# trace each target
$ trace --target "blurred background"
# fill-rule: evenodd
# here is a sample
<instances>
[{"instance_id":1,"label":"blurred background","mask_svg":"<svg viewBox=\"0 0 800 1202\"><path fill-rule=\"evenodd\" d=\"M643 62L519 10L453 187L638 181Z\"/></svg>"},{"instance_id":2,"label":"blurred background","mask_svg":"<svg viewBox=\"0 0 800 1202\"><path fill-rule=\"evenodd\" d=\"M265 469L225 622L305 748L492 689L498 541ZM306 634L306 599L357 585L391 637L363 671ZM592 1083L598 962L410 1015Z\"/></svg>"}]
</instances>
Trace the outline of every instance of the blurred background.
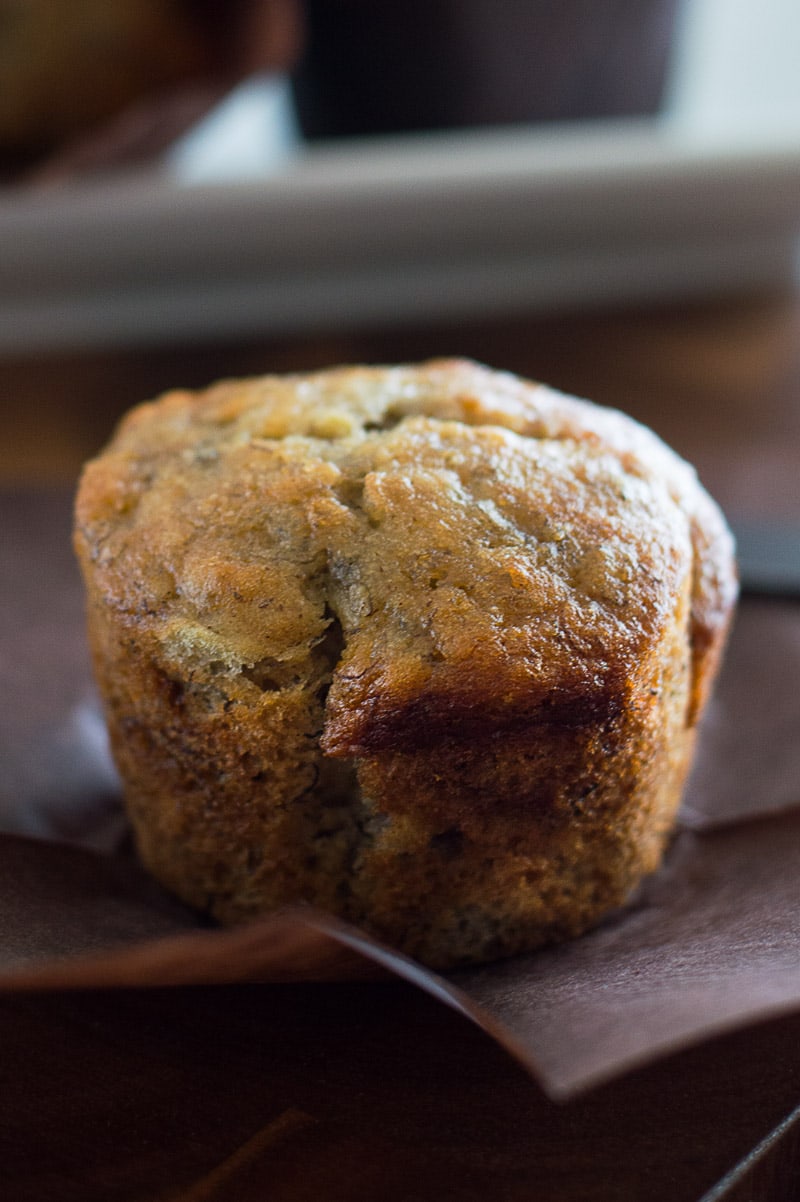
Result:
<instances>
[{"instance_id":1,"label":"blurred background","mask_svg":"<svg viewBox=\"0 0 800 1202\"><path fill-rule=\"evenodd\" d=\"M755 511L773 506L794 514L795 490L786 484L795 425L797 243L800 211L800 6L783 0L325 0L0 0L0 357L5 415L0 480L70 483L126 407L171 386L202 386L217 376L316 367L347 360L394 361L443 354L465 354L627 409L651 424L697 464L725 503ZM734 474L729 466L736 437L762 447Z\"/></svg>"},{"instance_id":2,"label":"blurred background","mask_svg":"<svg viewBox=\"0 0 800 1202\"><path fill-rule=\"evenodd\" d=\"M284 133L312 140L470 126L566 121L656 113L687 114L697 128L797 123L796 69L800 19L794 0L577 0L295 0L59 0L0 0L0 167L5 178L26 178L26 168L79 173L156 157L181 131L241 81L261 76L266 96L285 83L290 102L285 111L268 113L298 127ZM244 173L269 162L268 146L251 146L255 161L238 163Z\"/></svg>"}]
</instances>

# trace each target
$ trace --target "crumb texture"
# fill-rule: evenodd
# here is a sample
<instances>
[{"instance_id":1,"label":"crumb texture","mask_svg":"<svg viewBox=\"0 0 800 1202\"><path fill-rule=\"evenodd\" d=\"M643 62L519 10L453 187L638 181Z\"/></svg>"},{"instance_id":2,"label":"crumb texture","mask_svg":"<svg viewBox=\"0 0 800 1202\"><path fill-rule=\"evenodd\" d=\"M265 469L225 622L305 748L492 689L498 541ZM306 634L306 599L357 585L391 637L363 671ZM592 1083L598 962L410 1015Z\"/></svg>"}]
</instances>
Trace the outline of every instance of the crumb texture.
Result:
<instances>
[{"instance_id":1,"label":"crumb texture","mask_svg":"<svg viewBox=\"0 0 800 1202\"><path fill-rule=\"evenodd\" d=\"M96 669L141 854L154 873L184 897L226 921L237 921L289 901L324 906L436 966L505 955L578 932L625 898L644 872L655 868L668 835L735 595L731 536L692 471L651 433L619 414L466 362L440 361L415 367L338 369L313 375L226 382L197 394L175 392L131 412L106 451L85 470L76 507L76 545L86 580Z\"/></svg>"}]
</instances>

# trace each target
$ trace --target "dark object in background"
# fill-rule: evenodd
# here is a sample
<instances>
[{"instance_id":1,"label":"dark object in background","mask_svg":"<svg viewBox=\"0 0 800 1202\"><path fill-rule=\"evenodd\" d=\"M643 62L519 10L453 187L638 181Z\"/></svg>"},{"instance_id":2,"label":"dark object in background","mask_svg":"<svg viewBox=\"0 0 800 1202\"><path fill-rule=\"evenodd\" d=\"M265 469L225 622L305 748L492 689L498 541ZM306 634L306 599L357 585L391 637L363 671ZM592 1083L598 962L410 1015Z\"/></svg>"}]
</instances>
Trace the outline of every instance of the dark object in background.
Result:
<instances>
[{"instance_id":1,"label":"dark object in background","mask_svg":"<svg viewBox=\"0 0 800 1202\"><path fill-rule=\"evenodd\" d=\"M307 49L293 81L302 132L309 138L364 135L465 126L617 116L658 111L663 93L678 0L351 0L307 0Z\"/></svg>"}]
</instances>

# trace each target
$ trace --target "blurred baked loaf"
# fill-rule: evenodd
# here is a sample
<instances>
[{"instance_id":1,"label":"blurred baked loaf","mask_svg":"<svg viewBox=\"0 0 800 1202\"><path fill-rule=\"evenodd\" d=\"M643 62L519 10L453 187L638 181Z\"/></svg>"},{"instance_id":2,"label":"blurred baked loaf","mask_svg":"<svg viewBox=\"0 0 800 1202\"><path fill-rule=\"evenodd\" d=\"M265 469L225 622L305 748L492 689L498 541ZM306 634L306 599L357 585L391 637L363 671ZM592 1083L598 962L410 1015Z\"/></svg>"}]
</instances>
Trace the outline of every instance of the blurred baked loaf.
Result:
<instances>
[{"instance_id":1,"label":"blurred baked loaf","mask_svg":"<svg viewBox=\"0 0 800 1202\"><path fill-rule=\"evenodd\" d=\"M118 131L116 121L129 116L133 128L153 126L162 107L171 121L180 103L190 111L196 94L213 91L258 69L286 69L298 55L301 37L299 0L0 0L0 162L29 158L101 136L113 166L116 143L132 136L126 127Z\"/></svg>"},{"instance_id":2,"label":"blurred baked loaf","mask_svg":"<svg viewBox=\"0 0 800 1202\"><path fill-rule=\"evenodd\" d=\"M185 0L0 0L0 77L3 83L0 99L0 151L33 152L46 149L116 113L136 99L209 69L210 53Z\"/></svg>"},{"instance_id":3,"label":"blurred baked loaf","mask_svg":"<svg viewBox=\"0 0 800 1202\"><path fill-rule=\"evenodd\" d=\"M130 412L105 452L86 467L77 499L76 544L87 586L89 627L98 679L141 857L155 875L184 899L229 924L299 900L330 910L434 967L491 959L578 934L625 900L640 879L657 866L673 825L700 715L714 676L736 592L732 544L725 522L689 467L648 431L623 415L467 362L441 361L396 368L359 368L221 383L201 393L174 392Z\"/></svg>"}]
</instances>

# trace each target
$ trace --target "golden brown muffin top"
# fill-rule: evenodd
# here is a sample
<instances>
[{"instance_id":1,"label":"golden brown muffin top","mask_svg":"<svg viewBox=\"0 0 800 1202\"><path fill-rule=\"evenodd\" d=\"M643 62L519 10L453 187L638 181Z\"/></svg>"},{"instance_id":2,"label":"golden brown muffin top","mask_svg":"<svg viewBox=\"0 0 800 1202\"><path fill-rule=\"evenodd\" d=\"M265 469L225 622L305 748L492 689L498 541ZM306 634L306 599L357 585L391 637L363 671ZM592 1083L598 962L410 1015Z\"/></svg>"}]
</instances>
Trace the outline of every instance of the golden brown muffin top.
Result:
<instances>
[{"instance_id":1,"label":"golden brown muffin top","mask_svg":"<svg viewBox=\"0 0 800 1202\"><path fill-rule=\"evenodd\" d=\"M635 661L674 616L688 577L692 593L687 652L694 655L695 694L687 722L701 705L706 652L729 615L735 594L731 540L725 522L689 467L647 430L623 415L470 363L438 360L418 367L344 368L313 374L224 382L198 394L175 392L129 413L106 452L86 468L78 500L76 540L105 602L124 614L139 638L149 640L166 668L199 680L238 674L245 689L285 688L317 675L321 658L334 666L321 743L328 754L352 756L435 742L442 732L499 731L536 719L577 724L607 713Z\"/></svg>"}]
</instances>

